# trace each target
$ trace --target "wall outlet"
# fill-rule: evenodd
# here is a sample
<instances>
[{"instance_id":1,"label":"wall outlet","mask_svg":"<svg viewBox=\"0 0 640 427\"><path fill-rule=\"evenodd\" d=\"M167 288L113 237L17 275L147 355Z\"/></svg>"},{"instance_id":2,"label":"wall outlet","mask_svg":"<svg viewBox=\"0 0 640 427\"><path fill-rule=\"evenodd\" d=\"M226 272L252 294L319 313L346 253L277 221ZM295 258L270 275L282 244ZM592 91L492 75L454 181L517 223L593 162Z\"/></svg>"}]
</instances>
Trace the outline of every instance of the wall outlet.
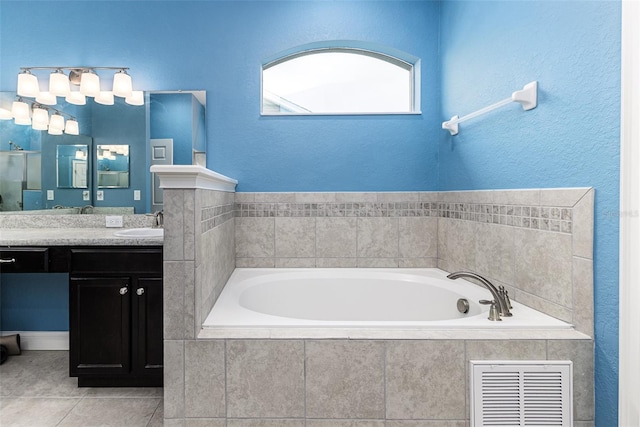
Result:
<instances>
[{"instance_id":1,"label":"wall outlet","mask_svg":"<svg viewBox=\"0 0 640 427\"><path fill-rule=\"evenodd\" d=\"M113 216L107 215L106 217L105 215L106 223L106 227L109 228L119 228L123 227L123 216Z\"/></svg>"},{"instance_id":2,"label":"wall outlet","mask_svg":"<svg viewBox=\"0 0 640 427\"><path fill-rule=\"evenodd\" d=\"M96 194L96 200L101 201L105 200L104 199L104 191L102 190L98 190Z\"/></svg>"},{"instance_id":3,"label":"wall outlet","mask_svg":"<svg viewBox=\"0 0 640 427\"><path fill-rule=\"evenodd\" d=\"M88 190L83 190L82 194L83 200L84 201L89 201L90 199L90 191Z\"/></svg>"},{"instance_id":4,"label":"wall outlet","mask_svg":"<svg viewBox=\"0 0 640 427\"><path fill-rule=\"evenodd\" d=\"M54 200L54 190L47 190L47 200Z\"/></svg>"},{"instance_id":5,"label":"wall outlet","mask_svg":"<svg viewBox=\"0 0 640 427\"><path fill-rule=\"evenodd\" d=\"M134 200L137 201L141 200L141 191L139 190L134 190Z\"/></svg>"}]
</instances>

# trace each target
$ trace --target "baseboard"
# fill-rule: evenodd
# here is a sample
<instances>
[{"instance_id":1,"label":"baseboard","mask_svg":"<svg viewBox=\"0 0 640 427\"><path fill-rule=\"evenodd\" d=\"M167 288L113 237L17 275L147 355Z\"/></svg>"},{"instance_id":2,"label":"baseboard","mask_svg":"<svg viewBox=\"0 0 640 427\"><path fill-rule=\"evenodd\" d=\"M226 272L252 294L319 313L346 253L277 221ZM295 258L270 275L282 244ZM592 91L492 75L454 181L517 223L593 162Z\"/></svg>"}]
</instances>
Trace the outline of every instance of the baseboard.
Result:
<instances>
[{"instance_id":1,"label":"baseboard","mask_svg":"<svg viewBox=\"0 0 640 427\"><path fill-rule=\"evenodd\" d=\"M69 350L69 331L1 331L0 335L4 336L18 334L20 335L20 344L22 350Z\"/></svg>"}]
</instances>

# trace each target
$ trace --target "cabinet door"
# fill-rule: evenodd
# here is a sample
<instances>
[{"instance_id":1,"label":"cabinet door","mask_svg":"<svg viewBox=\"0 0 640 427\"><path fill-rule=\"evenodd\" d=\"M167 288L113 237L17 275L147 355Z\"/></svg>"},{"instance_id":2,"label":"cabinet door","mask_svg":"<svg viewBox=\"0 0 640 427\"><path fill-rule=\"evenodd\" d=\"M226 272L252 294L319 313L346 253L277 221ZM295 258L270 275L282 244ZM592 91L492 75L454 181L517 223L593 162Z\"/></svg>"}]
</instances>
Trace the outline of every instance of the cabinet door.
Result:
<instances>
[{"instance_id":1,"label":"cabinet door","mask_svg":"<svg viewBox=\"0 0 640 427\"><path fill-rule=\"evenodd\" d=\"M120 374L128 373L130 369L130 304L131 298L130 279L126 277L96 277L70 276L70 376L81 374L93 375Z\"/></svg>"},{"instance_id":2,"label":"cabinet door","mask_svg":"<svg viewBox=\"0 0 640 427\"><path fill-rule=\"evenodd\" d=\"M162 330L162 277L140 277L137 282L135 293L132 297L134 302L134 324L132 329L137 336L134 342L136 346L133 359L134 369L137 374L148 375L162 375L163 353Z\"/></svg>"}]
</instances>

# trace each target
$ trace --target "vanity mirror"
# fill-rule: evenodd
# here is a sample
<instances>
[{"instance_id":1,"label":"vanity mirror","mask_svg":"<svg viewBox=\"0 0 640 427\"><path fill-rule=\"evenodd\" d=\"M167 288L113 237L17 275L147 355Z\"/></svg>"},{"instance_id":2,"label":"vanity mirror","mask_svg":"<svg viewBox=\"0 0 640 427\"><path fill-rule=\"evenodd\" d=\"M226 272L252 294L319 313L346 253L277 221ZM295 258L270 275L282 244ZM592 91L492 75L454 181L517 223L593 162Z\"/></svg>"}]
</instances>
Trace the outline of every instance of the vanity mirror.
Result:
<instances>
[{"instance_id":1,"label":"vanity mirror","mask_svg":"<svg viewBox=\"0 0 640 427\"><path fill-rule=\"evenodd\" d=\"M49 135L47 131L33 130L31 126L17 125L12 119L4 120L0 116L0 152L13 153L22 150L41 154L41 181L38 186L17 183L22 187L22 197L37 198L35 203L23 204L20 200L12 204L12 209L40 210L62 206L69 207L132 207L135 213L148 213L162 209L161 189L153 188L154 179L148 171L153 162L162 161L172 164L198 164L206 166L205 107L206 91L145 91L145 106L132 106L116 97L114 105L107 106L99 104L87 97L87 104L81 106L60 102L54 107L77 118L79 126L79 135ZM80 158L75 157L78 150L66 152L72 148L61 149L59 165L57 146L87 145L87 157L85 163L87 174L85 187L81 187L83 179L78 176L74 179L64 172L70 170L80 173L83 167ZM167 141L165 153L171 150L172 157L152 160L152 141ZM16 97L15 93L0 92L0 107L9 107ZM105 161L103 148L107 146L127 146L127 154L110 152ZM3 177L0 173L0 197L2 197ZM0 203L0 213L11 213L4 209ZM96 199L99 190L103 196L102 200ZM155 190L156 198L152 203L152 194Z\"/></svg>"}]
</instances>

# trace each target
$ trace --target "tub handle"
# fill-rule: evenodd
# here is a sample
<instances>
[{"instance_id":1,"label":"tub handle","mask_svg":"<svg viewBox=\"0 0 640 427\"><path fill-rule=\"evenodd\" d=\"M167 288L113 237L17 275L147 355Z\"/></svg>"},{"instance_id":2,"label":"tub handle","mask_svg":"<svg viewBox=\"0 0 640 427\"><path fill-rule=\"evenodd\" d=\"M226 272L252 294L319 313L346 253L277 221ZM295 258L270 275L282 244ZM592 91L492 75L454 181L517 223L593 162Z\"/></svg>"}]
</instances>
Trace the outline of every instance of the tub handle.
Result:
<instances>
[{"instance_id":1,"label":"tub handle","mask_svg":"<svg viewBox=\"0 0 640 427\"><path fill-rule=\"evenodd\" d=\"M489 314L488 320L492 321L499 321L503 320L500 317L499 311L497 307L496 301L492 300L484 300L484 299L479 301L480 304L486 305L490 305Z\"/></svg>"}]
</instances>

